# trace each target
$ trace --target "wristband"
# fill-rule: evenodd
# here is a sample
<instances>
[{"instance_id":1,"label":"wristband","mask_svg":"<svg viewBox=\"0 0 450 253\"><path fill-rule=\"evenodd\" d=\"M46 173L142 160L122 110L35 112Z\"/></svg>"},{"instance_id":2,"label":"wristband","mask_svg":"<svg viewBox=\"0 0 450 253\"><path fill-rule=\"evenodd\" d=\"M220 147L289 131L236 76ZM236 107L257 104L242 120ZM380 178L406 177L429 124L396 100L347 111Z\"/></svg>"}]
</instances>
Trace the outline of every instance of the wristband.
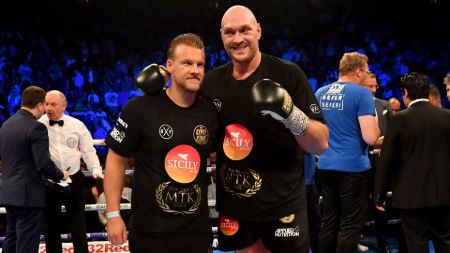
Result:
<instances>
[{"instance_id":1,"label":"wristband","mask_svg":"<svg viewBox=\"0 0 450 253\"><path fill-rule=\"evenodd\" d=\"M120 211L109 211L111 212L106 212L106 218L109 219L117 217L120 217Z\"/></svg>"}]
</instances>

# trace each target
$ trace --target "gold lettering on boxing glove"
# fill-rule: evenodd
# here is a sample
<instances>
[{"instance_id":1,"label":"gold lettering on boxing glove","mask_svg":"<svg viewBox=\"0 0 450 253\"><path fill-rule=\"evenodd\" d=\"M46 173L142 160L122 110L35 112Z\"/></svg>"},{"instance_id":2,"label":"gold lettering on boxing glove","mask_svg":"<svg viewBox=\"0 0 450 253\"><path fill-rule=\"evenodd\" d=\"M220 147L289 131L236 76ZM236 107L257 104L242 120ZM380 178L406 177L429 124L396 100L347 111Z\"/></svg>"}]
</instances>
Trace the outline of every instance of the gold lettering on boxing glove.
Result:
<instances>
[{"instance_id":1,"label":"gold lettering on boxing glove","mask_svg":"<svg viewBox=\"0 0 450 253\"><path fill-rule=\"evenodd\" d=\"M284 96L282 108L282 109L288 116L291 113L292 109L293 106L291 97L290 96L286 90L283 90Z\"/></svg>"}]
</instances>

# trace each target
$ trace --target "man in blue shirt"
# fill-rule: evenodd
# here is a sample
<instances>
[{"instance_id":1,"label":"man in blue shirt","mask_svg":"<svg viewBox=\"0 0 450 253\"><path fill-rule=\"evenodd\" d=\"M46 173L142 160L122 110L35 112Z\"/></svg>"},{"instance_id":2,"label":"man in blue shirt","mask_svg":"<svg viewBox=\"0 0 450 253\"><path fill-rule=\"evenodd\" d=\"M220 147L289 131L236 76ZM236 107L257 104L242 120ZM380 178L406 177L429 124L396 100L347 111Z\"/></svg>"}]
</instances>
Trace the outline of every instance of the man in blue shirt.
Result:
<instances>
[{"instance_id":1,"label":"man in blue shirt","mask_svg":"<svg viewBox=\"0 0 450 253\"><path fill-rule=\"evenodd\" d=\"M319 251L323 253L332 252L343 252L348 253L357 252L357 246L367 217L368 181L368 171L371 167L368 156L368 146L375 143L380 134L376 118L374 102L370 91L361 86L370 73L368 69L368 57L357 52L344 53L339 65L339 77L337 81L321 88L315 93L319 102L329 129L329 147L319 158L318 164L323 200L322 229L320 233Z\"/></svg>"}]
</instances>

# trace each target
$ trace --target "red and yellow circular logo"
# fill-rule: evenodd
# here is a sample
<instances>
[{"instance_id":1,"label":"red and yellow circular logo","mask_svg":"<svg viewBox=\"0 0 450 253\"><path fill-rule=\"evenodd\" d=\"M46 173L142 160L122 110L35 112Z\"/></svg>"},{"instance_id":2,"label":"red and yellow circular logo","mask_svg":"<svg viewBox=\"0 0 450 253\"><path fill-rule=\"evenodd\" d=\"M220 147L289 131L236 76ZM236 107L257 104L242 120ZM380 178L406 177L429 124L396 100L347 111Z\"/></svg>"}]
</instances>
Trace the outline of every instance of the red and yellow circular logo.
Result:
<instances>
[{"instance_id":1,"label":"red and yellow circular logo","mask_svg":"<svg viewBox=\"0 0 450 253\"><path fill-rule=\"evenodd\" d=\"M223 145L223 149L226 156L232 160L241 160L245 158L249 155L252 150L253 146L253 138L251 134L248 129L243 126L239 124L230 124L225 129L225 135Z\"/></svg>"},{"instance_id":2,"label":"red and yellow circular logo","mask_svg":"<svg viewBox=\"0 0 450 253\"><path fill-rule=\"evenodd\" d=\"M230 218L224 215L223 214L220 218L220 229L223 234L227 236L231 236L238 232L239 226L237 219L233 218Z\"/></svg>"},{"instance_id":3,"label":"red and yellow circular logo","mask_svg":"<svg viewBox=\"0 0 450 253\"><path fill-rule=\"evenodd\" d=\"M177 182L182 183L190 183L195 179L198 174L200 168L201 162L200 156L196 149L191 146L187 145L178 145L169 151L165 158L165 168L167 173L171 178Z\"/></svg>"}]
</instances>

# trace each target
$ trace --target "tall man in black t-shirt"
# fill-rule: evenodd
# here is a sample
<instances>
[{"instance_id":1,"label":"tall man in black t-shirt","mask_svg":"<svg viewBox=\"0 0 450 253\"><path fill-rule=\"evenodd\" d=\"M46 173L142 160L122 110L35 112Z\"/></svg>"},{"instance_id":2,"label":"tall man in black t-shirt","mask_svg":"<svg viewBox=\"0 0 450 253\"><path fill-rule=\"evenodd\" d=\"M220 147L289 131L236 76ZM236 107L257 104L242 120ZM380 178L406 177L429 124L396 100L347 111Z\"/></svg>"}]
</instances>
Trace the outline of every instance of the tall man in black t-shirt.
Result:
<instances>
[{"instance_id":1,"label":"tall man in black t-shirt","mask_svg":"<svg viewBox=\"0 0 450 253\"><path fill-rule=\"evenodd\" d=\"M202 94L212 100L218 110L221 127L217 156L217 207L220 213L219 246L220 250L237 250L241 252L308 252L308 235L304 178L304 151L320 155L328 146L328 132L316 99L304 72L296 65L260 52L258 42L261 37L261 28L252 12L244 6L234 6L226 11L221 22L221 35L225 49L232 61L208 73L205 78L205 83L202 87Z\"/></svg>"},{"instance_id":2,"label":"tall man in black t-shirt","mask_svg":"<svg viewBox=\"0 0 450 253\"><path fill-rule=\"evenodd\" d=\"M147 68L143 71L147 76L137 78L138 86L148 94L130 100L123 110L114 128L106 139L106 143L109 148L106 164L104 184L107 207L107 229L109 241L114 244L124 244L127 240L127 231L119 212L119 206L124 176L124 169L129 157L134 156L135 166L131 203L132 209L129 239L131 252L206 253L211 251L212 241L212 234L207 203L207 187L206 162L212 150L218 127L217 113L210 102L197 96L204 77L205 55L203 43L199 36L192 34L183 34L173 39L167 53L167 69L172 77L172 86L165 91L161 91L165 81L158 72L159 68L155 66ZM151 85L160 83L156 90Z\"/></svg>"}]
</instances>

